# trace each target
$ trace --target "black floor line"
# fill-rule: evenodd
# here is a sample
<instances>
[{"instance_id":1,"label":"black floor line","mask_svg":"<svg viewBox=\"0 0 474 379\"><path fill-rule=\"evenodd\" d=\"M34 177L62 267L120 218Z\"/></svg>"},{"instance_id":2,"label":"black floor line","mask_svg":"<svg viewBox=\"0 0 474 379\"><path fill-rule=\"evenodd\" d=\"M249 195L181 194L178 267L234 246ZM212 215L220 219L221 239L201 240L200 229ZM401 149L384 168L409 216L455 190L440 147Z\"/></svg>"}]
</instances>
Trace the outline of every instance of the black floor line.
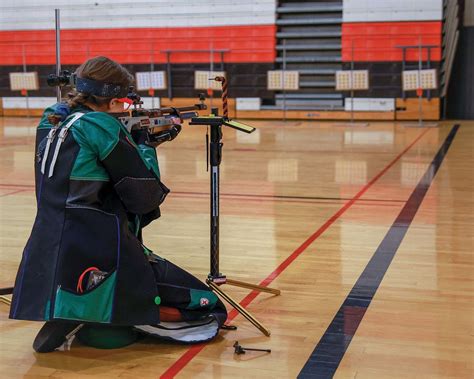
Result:
<instances>
[{"instance_id":1,"label":"black floor line","mask_svg":"<svg viewBox=\"0 0 474 379\"><path fill-rule=\"evenodd\" d=\"M280 199L291 200L319 200L344 201L351 200L351 198L341 197L308 196L278 195L265 195L255 194L233 193L221 193L221 196L245 197L258 198ZM382 202L405 203L405 200L397 199L381 199L361 198L356 201L375 202ZM4 184L0 183L0 188L4 187L8 188L12 187L19 188L34 188L34 184L22 184L6 183ZM188 195L209 196L209 193L203 192L177 191L173 191L171 192L177 194Z\"/></svg>"},{"instance_id":2,"label":"black floor line","mask_svg":"<svg viewBox=\"0 0 474 379\"><path fill-rule=\"evenodd\" d=\"M392 225L337 313L318 343L316 347L298 376L299 379L316 378L332 378L336 371L381 282L418 210L437 172L440 167L459 128L459 125L454 125L444 142Z\"/></svg>"},{"instance_id":3,"label":"black floor line","mask_svg":"<svg viewBox=\"0 0 474 379\"><path fill-rule=\"evenodd\" d=\"M234 193L221 193L221 196L248 197L259 198L284 199L289 200L321 200L344 201L351 200L351 198L339 197L308 196L277 195L264 195L256 194ZM395 199L370 199L362 198L357 201L380 202L392 202L405 203L405 200ZM178 191L174 191L174 193L180 194L201 195L205 196L209 196L209 193Z\"/></svg>"}]
</instances>

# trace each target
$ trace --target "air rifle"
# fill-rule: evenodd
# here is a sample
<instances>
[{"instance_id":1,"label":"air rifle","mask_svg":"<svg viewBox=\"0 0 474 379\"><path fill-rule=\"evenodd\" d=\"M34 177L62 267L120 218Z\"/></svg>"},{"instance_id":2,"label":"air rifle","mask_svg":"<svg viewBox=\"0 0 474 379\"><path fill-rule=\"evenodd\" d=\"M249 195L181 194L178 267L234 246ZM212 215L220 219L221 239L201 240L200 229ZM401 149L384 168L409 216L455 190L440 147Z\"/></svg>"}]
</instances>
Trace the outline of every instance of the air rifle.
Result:
<instances>
[{"instance_id":1,"label":"air rifle","mask_svg":"<svg viewBox=\"0 0 474 379\"><path fill-rule=\"evenodd\" d=\"M149 134L153 135L167 129L168 126L175 125L179 120L180 122L198 116L197 111L208 109L204 103L205 97L203 93L199 95L200 102L193 105L182 107L170 107L151 109L142 108L143 103L139 95L133 92L133 87L127 96L133 106L131 110L120 113L112 113L113 116L119 119L129 132L140 130L147 130Z\"/></svg>"}]
</instances>

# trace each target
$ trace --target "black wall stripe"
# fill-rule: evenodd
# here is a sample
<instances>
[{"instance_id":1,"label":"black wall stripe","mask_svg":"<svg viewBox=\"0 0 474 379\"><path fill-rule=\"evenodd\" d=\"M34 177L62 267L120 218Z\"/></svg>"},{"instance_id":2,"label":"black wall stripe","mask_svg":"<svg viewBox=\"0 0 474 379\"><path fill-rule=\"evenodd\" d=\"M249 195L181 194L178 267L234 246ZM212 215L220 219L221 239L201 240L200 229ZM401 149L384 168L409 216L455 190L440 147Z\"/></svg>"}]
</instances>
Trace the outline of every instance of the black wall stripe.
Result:
<instances>
[{"instance_id":1,"label":"black wall stripe","mask_svg":"<svg viewBox=\"0 0 474 379\"><path fill-rule=\"evenodd\" d=\"M457 48L448 90L447 99L447 112L448 118L459 119L466 119L470 120L474 119L474 47L474 26L464 26L460 31L460 35L459 44Z\"/></svg>"},{"instance_id":2,"label":"black wall stripe","mask_svg":"<svg viewBox=\"0 0 474 379\"><path fill-rule=\"evenodd\" d=\"M225 63L222 67L218 61L214 66L214 70L223 70L227 72L229 79L229 97L260 97L264 99L273 99L274 95L273 91L267 91L267 71L274 69L274 63ZM203 90L194 90L194 70L209 70L209 64L172 64L172 81L173 97L197 97L197 94ZM30 96L56 96L56 92L45 84L48 74L55 72L55 65L28 65L26 71L37 71L39 76L40 86L40 90L30 92ZM0 66L0 97L20 96L20 91L10 91L9 72L23 72L23 66ZM125 67L132 73L143 71L149 71L151 67L147 64L126 64ZM168 97L168 93L166 89L163 91L156 91L156 96L161 97ZM166 71L166 64L155 64L154 70L161 70ZM73 71L77 68L77 65L72 66L64 65L61 69ZM146 97L146 91L139 93Z\"/></svg>"},{"instance_id":3,"label":"black wall stripe","mask_svg":"<svg viewBox=\"0 0 474 379\"><path fill-rule=\"evenodd\" d=\"M299 379L316 378L332 378L338 367L359 325L397 251L437 172L440 167L459 128L459 125L455 125L450 132L422 178L412 193L377 249L363 272L340 308L298 376Z\"/></svg>"},{"instance_id":4,"label":"black wall stripe","mask_svg":"<svg viewBox=\"0 0 474 379\"><path fill-rule=\"evenodd\" d=\"M365 91L355 91L355 97L396 98L402 97L402 62L354 62L354 70L369 70L369 90ZM408 62L405 69L408 70L414 70L418 69L418 62ZM439 62L433 60L430 64L430 68L439 69ZM349 70L352 65L348 62L343 62L343 70ZM439 97L439 90L431 90L430 95L432 97ZM415 91L407 91L407 97L415 97L416 95ZM423 68L427 70L427 62L423 62ZM345 96L348 96L346 91Z\"/></svg>"}]
</instances>

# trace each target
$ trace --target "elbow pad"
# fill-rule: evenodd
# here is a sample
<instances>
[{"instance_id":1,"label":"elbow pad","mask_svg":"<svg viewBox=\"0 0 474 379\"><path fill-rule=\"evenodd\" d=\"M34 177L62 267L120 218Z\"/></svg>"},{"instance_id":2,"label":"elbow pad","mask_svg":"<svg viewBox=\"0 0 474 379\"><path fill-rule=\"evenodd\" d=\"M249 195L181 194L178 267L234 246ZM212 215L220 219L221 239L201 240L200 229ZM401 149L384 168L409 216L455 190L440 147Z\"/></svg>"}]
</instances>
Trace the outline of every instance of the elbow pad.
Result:
<instances>
[{"instance_id":1,"label":"elbow pad","mask_svg":"<svg viewBox=\"0 0 474 379\"><path fill-rule=\"evenodd\" d=\"M136 214L141 215L154 211L164 200L170 191L163 183L155 178L144 178L124 177L114 185L114 189L129 212Z\"/></svg>"}]
</instances>

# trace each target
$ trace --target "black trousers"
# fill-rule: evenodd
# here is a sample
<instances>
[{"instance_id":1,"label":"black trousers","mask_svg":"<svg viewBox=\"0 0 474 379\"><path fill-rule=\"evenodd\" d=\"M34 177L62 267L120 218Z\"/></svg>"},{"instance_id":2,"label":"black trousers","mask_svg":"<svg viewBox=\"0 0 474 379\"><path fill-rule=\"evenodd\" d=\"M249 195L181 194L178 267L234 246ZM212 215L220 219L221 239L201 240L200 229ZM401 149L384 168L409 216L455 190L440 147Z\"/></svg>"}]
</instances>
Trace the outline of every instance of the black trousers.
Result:
<instances>
[{"instance_id":1,"label":"black trousers","mask_svg":"<svg viewBox=\"0 0 474 379\"><path fill-rule=\"evenodd\" d=\"M155 255L152 255L150 260L156 279L159 295L161 299L161 305L173 307L179 309L185 320L197 320L212 314L216 317L220 324L224 323L227 317L227 312L224 305L210 289L209 287L194 276L181 268L166 260ZM196 304L196 296L209 301L207 305L205 300L202 304Z\"/></svg>"}]
</instances>

